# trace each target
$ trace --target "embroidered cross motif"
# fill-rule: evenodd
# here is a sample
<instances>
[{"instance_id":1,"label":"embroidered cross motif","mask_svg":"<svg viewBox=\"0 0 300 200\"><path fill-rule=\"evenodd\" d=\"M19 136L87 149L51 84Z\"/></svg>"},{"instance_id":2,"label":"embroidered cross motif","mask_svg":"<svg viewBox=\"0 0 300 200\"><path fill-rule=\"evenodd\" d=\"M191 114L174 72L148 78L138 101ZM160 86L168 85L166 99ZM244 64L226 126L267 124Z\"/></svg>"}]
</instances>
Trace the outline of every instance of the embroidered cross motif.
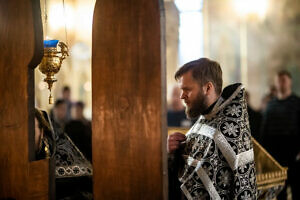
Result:
<instances>
[{"instance_id":1,"label":"embroidered cross motif","mask_svg":"<svg viewBox=\"0 0 300 200\"><path fill-rule=\"evenodd\" d=\"M232 176L230 175L232 175L228 169L222 169L218 172L220 172L218 177L219 183L220 184L225 188L225 187L229 186L232 180Z\"/></svg>"},{"instance_id":2,"label":"embroidered cross motif","mask_svg":"<svg viewBox=\"0 0 300 200\"><path fill-rule=\"evenodd\" d=\"M238 105L238 106L234 104L232 106L228 106L228 108L226 110L226 115L236 116L239 117L241 112L242 112L241 109L242 108L241 105Z\"/></svg>"},{"instance_id":3,"label":"embroidered cross motif","mask_svg":"<svg viewBox=\"0 0 300 200\"><path fill-rule=\"evenodd\" d=\"M229 136L233 135L233 137L237 137L238 136L237 134L239 131L239 126L234 124L235 123L231 123L225 122L224 126L223 127L224 131L223 129L223 133L229 135Z\"/></svg>"}]
</instances>

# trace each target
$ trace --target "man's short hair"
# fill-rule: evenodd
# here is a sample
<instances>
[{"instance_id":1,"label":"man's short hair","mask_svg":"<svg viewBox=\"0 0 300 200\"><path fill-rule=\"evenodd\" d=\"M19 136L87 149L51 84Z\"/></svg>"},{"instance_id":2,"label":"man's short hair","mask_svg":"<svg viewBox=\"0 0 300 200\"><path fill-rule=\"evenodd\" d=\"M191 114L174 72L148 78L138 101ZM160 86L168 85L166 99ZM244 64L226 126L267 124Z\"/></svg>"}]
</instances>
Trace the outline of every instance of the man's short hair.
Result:
<instances>
[{"instance_id":1,"label":"man's short hair","mask_svg":"<svg viewBox=\"0 0 300 200\"><path fill-rule=\"evenodd\" d=\"M57 108L58 106L66 103L65 100L61 99L59 99L55 101L54 107Z\"/></svg>"},{"instance_id":2,"label":"man's short hair","mask_svg":"<svg viewBox=\"0 0 300 200\"><path fill-rule=\"evenodd\" d=\"M182 66L175 74L175 79L178 80L184 74L190 71L191 71L193 79L196 81L200 84L200 87L208 82L212 82L215 88L217 94L221 94L222 90L222 82L223 84L222 75L222 71L220 66L218 62L211 60L207 58L200 58L200 59L189 62Z\"/></svg>"},{"instance_id":3,"label":"man's short hair","mask_svg":"<svg viewBox=\"0 0 300 200\"><path fill-rule=\"evenodd\" d=\"M70 87L68 86L64 86L62 91L65 92L66 91L70 91Z\"/></svg>"},{"instance_id":4,"label":"man's short hair","mask_svg":"<svg viewBox=\"0 0 300 200\"><path fill-rule=\"evenodd\" d=\"M77 101L74 105L74 106L79 107L82 109L84 109L84 105L85 106L83 102L81 101Z\"/></svg>"},{"instance_id":5,"label":"man's short hair","mask_svg":"<svg viewBox=\"0 0 300 200\"><path fill-rule=\"evenodd\" d=\"M290 77L288 78L292 79L292 76L290 72L286 70L282 70L277 73L278 78L280 76L285 76L283 75Z\"/></svg>"}]
</instances>

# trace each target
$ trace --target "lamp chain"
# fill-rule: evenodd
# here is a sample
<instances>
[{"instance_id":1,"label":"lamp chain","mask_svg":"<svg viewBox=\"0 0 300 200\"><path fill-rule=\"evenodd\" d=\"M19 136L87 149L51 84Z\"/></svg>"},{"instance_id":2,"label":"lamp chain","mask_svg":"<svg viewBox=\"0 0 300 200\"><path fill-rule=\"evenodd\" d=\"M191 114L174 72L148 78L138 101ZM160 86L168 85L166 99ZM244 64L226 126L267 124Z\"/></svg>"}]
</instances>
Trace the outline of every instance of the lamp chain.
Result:
<instances>
[{"instance_id":1,"label":"lamp chain","mask_svg":"<svg viewBox=\"0 0 300 200\"><path fill-rule=\"evenodd\" d=\"M44 39L48 39L46 38L47 36L47 29L48 23L47 25L48 20L47 9L47 4L46 0L44 0L44 28L45 30L44 35Z\"/></svg>"},{"instance_id":2,"label":"lamp chain","mask_svg":"<svg viewBox=\"0 0 300 200\"><path fill-rule=\"evenodd\" d=\"M65 21L64 19L65 25L64 23L65 27L65 35L67 47L69 44L68 43L68 39L67 34L68 36L67 31L67 20L66 11L65 4L65 0L62 0L63 4L63 9L64 15Z\"/></svg>"}]
</instances>

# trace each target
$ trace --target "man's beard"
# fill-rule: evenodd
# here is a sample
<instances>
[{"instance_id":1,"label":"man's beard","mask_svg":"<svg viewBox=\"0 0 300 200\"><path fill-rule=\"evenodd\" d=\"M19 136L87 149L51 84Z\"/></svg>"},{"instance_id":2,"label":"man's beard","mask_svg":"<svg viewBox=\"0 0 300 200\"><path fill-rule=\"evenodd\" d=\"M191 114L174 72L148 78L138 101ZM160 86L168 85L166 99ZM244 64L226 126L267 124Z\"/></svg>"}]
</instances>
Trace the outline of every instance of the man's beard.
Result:
<instances>
[{"instance_id":1,"label":"man's beard","mask_svg":"<svg viewBox=\"0 0 300 200\"><path fill-rule=\"evenodd\" d=\"M185 111L188 119L194 119L198 117L205 112L208 108L207 103L207 99L203 92L199 91L196 98L194 102L191 102L191 106L186 106L186 110Z\"/></svg>"}]
</instances>

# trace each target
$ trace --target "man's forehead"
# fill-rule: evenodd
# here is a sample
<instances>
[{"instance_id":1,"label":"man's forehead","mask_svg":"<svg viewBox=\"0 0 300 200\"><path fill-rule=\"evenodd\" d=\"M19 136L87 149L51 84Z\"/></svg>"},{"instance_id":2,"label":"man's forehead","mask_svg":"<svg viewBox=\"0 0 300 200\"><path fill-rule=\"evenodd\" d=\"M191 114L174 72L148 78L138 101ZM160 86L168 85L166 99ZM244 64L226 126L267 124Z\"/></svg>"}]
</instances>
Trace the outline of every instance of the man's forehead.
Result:
<instances>
[{"instance_id":1,"label":"man's forehead","mask_svg":"<svg viewBox=\"0 0 300 200\"><path fill-rule=\"evenodd\" d=\"M195 81L192 76L191 71L184 73L179 79L178 81L179 85L180 89L181 88L187 85L195 84Z\"/></svg>"},{"instance_id":2,"label":"man's forehead","mask_svg":"<svg viewBox=\"0 0 300 200\"><path fill-rule=\"evenodd\" d=\"M181 90L184 84L184 81L182 76L181 76L178 81L178 85Z\"/></svg>"},{"instance_id":3,"label":"man's forehead","mask_svg":"<svg viewBox=\"0 0 300 200\"><path fill-rule=\"evenodd\" d=\"M287 75L279 75L275 76L275 81L284 80L290 80L291 82L291 78Z\"/></svg>"}]
</instances>

